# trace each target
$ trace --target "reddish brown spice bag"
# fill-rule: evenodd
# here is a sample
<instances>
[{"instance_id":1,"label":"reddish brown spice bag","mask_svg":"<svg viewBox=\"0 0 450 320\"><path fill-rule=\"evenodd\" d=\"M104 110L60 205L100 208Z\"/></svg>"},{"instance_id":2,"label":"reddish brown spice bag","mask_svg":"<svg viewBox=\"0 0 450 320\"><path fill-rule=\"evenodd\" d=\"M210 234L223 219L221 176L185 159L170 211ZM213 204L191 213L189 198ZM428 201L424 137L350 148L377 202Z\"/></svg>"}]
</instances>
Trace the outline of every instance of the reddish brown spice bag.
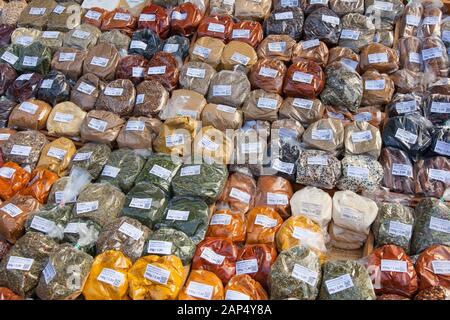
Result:
<instances>
[{"instance_id":1,"label":"reddish brown spice bag","mask_svg":"<svg viewBox=\"0 0 450 320\"><path fill-rule=\"evenodd\" d=\"M230 38L229 40L236 40L244 42L255 48L260 44L264 37L263 29L261 24L256 21L247 20L246 20L235 23L233 26Z\"/></svg>"},{"instance_id":2,"label":"reddish brown spice bag","mask_svg":"<svg viewBox=\"0 0 450 320\"><path fill-rule=\"evenodd\" d=\"M384 170L383 185L391 191L394 192L410 194L414 194L414 175L413 165L407 153L399 149L387 147L382 149L380 157L380 162Z\"/></svg>"},{"instance_id":3,"label":"reddish brown spice bag","mask_svg":"<svg viewBox=\"0 0 450 320\"><path fill-rule=\"evenodd\" d=\"M157 33L160 37L164 39L168 37L170 29L170 21L168 13L166 9L160 6L154 5L155 4L150 4L143 9L138 19L137 28L140 29L149 29Z\"/></svg>"},{"instance_id":4,"label":"reddish brown spice bag","mask_svg":"<svg viewBox=\"0 0 450 320\"><path fill-rule=\"evenodd\" d=\"M435 157L426 159L422 159L416 162L414 167L415 185L415 193L431 197L441 198L445 191L450 185L450 182L447 177L448 177L450 170L450 159L442 156Z\"/></svg>"},{"instance_id":5,"label":"reddish brown spice bag","mask_svg":"<svg viewBox=\"0 0 450 320\"><path fill-rule=\"evenodd\" d=\"M230 39L232 33L233 27L233 19L229 16L209 16L202 19L198 27L197 32L198 37L202 37L207 36L223 40Z\"/></svg>"},{"instance_id":6,"label":"reddish brown spice bag","mask_svg":"<svg viewBox=\"0 0 450 320\"><path fill-rule=\"evenodd\" d=\"M97 7L91 7L85 14L82 19L82 23L85 24L90 24L95 26L100 29L104 17L107 12L105 9Z\"/></svg>"},{"instance_id":7,"label":"reddish brown spice bag","mask_svg":"<svg viewBox=\"0 0 450 320\"><path fill-rule=\"evenodd\" d=\"M245 214L233 212L228 209L224 209L220 208L215 211L211 218L209 226L207 232L206 237L217 238L226 238L230 239L234 242L241 242L245 241L246 233L246 223Z\"/></svg>"},{"instance_id":8,"label":"reddish brown spice bag","mask_svg":"<svg viewBox=\"0 0 450 320\"><path fill-rule=\"evenodd\" d=\"M372 254L368 257L367 268L373 282L375 291L377 295L384 294L397 294L402 296L411 297L418 291L418 279L413 261L409 258L403 249L394 245L386 245L374 250Z\"/></svg>"},{"instance_id":9,"label":"reddish brown spice bag","mask_svg":"<svg viewBox=\"0 0 450 320\"><path fill-rule=\"evenodd\" d=\"M254 205L254 201L256 193L256 183L252 176L237 172L230 175L221 194L218 199L218 203L224 204L228 206L232 212L240 213L244 214L248 212Z\"/></svg>"},{"instance_id":10,"label":"reddish brown spice bag","mask_svg":"<svg viewBox=\"0 0 450 320\"><path fill-rule=\"evenodd\" d=\"M249 79L253 89L262 89L267 92L281 94L282 92L284 79L287 69L286 65L282 61L275 59L266 58L258 61L250 70Z\"/></svg>"},{"instance_id":11,"label":"reddish brown spice bag","mask_svg":"<svg viewBox=\"0 0 450 320\"><path fill-rule=\"evenodd\" d=\"M160 51L155 54L148 64L148 67L145 74L145 80L155 80L159 82L169 91L175 89L178 83L179 75L179 70L177 66L177 60L172 54Z\"/></svg>"},{"instance_id":12,"label":"reddish brown spice bag","mask_svg":"<svg viewBox=\"0 0 450 320\"><path fill-rule=\"evenodd\" d=\"M283 92L288 96L295 97L300 97L312 99L318 96L323 90L325 83L325 74L319 64L311 60L302 59L291 65L287 71Z\"/></svg>"},{"instance_id":13,"label":"reddish brown spice bag","mask_svg":"<svg viewBox=\"0 0 450 320\"><path fill-rule=\"evenodd\" d=\"M140 55L129 55L122 58L119 62L116 72L116 79L128 79L132 81L134 85L137 85L144 80L145 71L148 61L147 59Z\"/></svg>"},{"instance_id":14,"label":"reddish brown spice bag","mask_svg":"<svg viewBox=\"0 0 450 320\"><path fill-rule=\"evenodd\" d=\"M192 270L205 270L210 271L217 275L225 285L235 274L236 270L236 261L238 254L238 248L230 239L212 238L207 238L199 243L192 261Z\"/></svg>"},{"instance_id":15,"label":"reddish brown spice bag","mask_svg":"<svg viewBox=\"0 0 450 320\"><path fill-rule=\"evenodd\" d=\"M283 219L287 219L291 214L290 206L289 201L293 194L293 189L291 183L286 179L281 177L275 176L261 176L258 180L255 201L255 206L263 206L272 208L276 210L280 215Z\"/></svg>"},{"instance_id":16,"label":"reddish brown spice bag","mask_svg":"<svg viewBox=\"0 0 450 320\"><path fill-rule=\"evenodd\" d=\"M121 31L130 36L136 27L137 23L137 18L132 15L128 10L122 8L118 8L114 10L105 14L102 20L101 31L108 31L112 30L117 29Z\"/></svg>"},{"instance_id":17,"label":"reddish brown spice bag","mask_svg":"<svg viewBox=\"0 0 450 320\"><path fill-rule=\"evenodd\" d=\"M435 245L428 248L421 253L416 263L416 270L419 278L420 290L428 289L435 286L442 286L449 290L450 290L450 275L449 271L450 263L450 247L442 245Z\"/></svg>"},{"instance_id":18,"label":"reddish brown spice bag","mask_svg":"<svg viewBox=\"0 0 450 320\"><path fill-rule=\"evenodd\" d=\"M173 33L180 34L185 36L189 36L193 34L196 30L202 18L202 13L193 3L187 2L176 7L172 10L171 17L170 25Z\"/></svg>"}]
</instances>

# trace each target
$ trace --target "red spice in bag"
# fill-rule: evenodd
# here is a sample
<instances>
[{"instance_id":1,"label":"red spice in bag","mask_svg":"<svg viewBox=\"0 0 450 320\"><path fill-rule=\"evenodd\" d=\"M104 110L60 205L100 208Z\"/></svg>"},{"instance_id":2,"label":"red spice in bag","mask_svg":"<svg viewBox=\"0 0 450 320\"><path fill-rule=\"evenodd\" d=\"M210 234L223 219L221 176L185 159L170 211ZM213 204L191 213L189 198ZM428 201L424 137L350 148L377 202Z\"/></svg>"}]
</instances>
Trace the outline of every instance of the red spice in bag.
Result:
<instances>
[{"instance_id":1,"label":"red spice in bag","mask_svg":"<svg viewBox=\"0 0 450 320\"><path fill-rule=\"evenodd\" d=\"M124 57L120 60L116 70L116 79L128 79L132 81L136 85L144 80L145 70L147 66L148 61L143 56L139 55L129 55Z\"/></svg>"},{"instance_id":2,"label":"red spice in bag","mask_svg":"<svg viewBox=\"0 0 450 320\"><path fill-rule=\"evenodd\" d=\"M227 209L220 209L215 211L211 218L210 224L207 231L206 237L217 238L226 238L230 239L234 242L241 242L245 241L246 231L246 223L244 214L233 212Z\"/></svg>"},{"instance_id":3,"label":"red spice in bag","mask_svg":"<svg viewBox=\"0 0 450 320\"><path fill-rule=\"evenodd\" d=\"M253 89L262 89L267 92L273 93L282 94L283 84L285 75L287 71L286 65L281 61L276 59L265 58L258 61L250 70L249 79Z\"/></svg>"},{"instance_id":4,"label":"red spice in bag","mask_svg":"<svg viewBox=\"0 0 450 320\"><path fill-rule=\"evenodd\" d=\"M181 34L185 36L189 36L193 34L196 30L202 18L202 13L193 3L187 2L176 7L172 10L170 19L171 19L170 23L173 33L177 34Z\"/></svg>"},{"instance_id":5,"label":"red spice in bag","mask_svg":"<svg viewBox=\"0 0 450 320\"><path fill-rule=\"evenodd\" d=\"M137 23L137 18L132 15L128 10L122 8L118 8L114 10L105 14L102 21L101 30L104 31L108 31L112 30L117 29L131 36L132 33L136 27Z\"/></svg>"},{"instance_id":6,"label":"red spice in bag","mask_svg":"<svg viewBox=\"0 0 450 320\"><path fill-rule=\"evenodd\" d=\"M148 67L145 74L145 80L154 80L158 81L169 91L175 89L178 83L179 75L179 70L177 66L177 60L172 54L160 51L155 54L148 64Z\"/></svg>"},{"instance_id":7,"label":"red spice in bag","mask_svg":"<svg viewBox=\"0 0 450 320\"><path fill-rule=\"evenodd\" d=\"M254 48L256 48L264 38L264 35L262 25L258 22L249 20L245 20L234 24L229 41L234 40L245 42Z\"/></svg>"},{"instance_id":8,"label":"red spice in bag","mask_svg":"<svg viewBox=\"0 0 450 320\"><path fill-rule=\"evenodd\" d=\"M289 96L296 97L300 97L312 99L318 96L324 88L325 82L325 74L319 64L311 60L299 59L298 61L290 66L287 72L284 88L284 93Z\"/></svg>"},{"instance_id":9,"label":"red spice in bag","mask_svg":"<svg viewBox=\"0 0 450 320\"><path fill-rule=\"evenodd\" d=\"M450 275L447 271L443 271L443 269L447 268L450 260L450 247L442 245L435 245L428 248L421 253L416 263L416 270L419 278L420 290L427 289L436 286L442 286L450 290Z\"/></svg>"},{"instance_id":10,"label":"red spice in bag","mask_svg":"<svg viewBox=\"0 0 450 320\"><path fill-rule=\"evenodd\" d=\"M293 194L293 189L291 183L286 179L282 177L274 176L261 176L258 180L257 189L255 201L255 206L264 206L272 208L276 210L280 215L283 219L287 219L291 214L289 201Z\"/></svg>"},{"instance_id":11,"label":"red spice in bag","mask_svg":"<svg viewBox=\"0 0 450 320\"><path fill-rule=\"evenodd\" d=\"M252 176L237 172L230 175L220 196L219 197L218 202L229 206L232 212L240 213L244 214L248 212L248 210L254 206L254 201L256 193L256 183Z\"/></svg>"},{"instance_id":12,"label":"red spice in bag","mask_svg":"<svg viewBox=\"0 0 450 320\"><path fill-rule=\"evenodd\" d=\"M241 274L242 271L241 266L244 264L249 264L253 263L255 265L253 267L257 266L257 272L246 273L249 275L260 283L264 288L268 289L268 285L267 281L269 273L270 273L272 264L274 263L277 257L277 251L274 245L266 244L247 244L239 250L238 258L236 264L236 270L237 274ZM252 260L257 260L254 262L250 261Z\"/></svg>"},{"instance_id":13,"label":"red spice in bag","mask_svg":"<svg viewBox=\"0 0 450 320\"><path fill-rule=\"evenodd\" d=\"M223 40L230 39L233 27L233 19L229 16L210 16L202 19L198 27L197 31L198 37L202 37L207 36Z\"/></svg>"},{"instance_id":14,"label":"red spice in bag","mask_svg":"<svg viewBox=\"0 0 450 320\"><path fill-rule=\"evenodd\" d=\"M139 29L149 29L153 31L158 34L160 38L165 39L169 36L170 28L170 22L168 13L166 9L160 6L154 5L155 4L150 4L143 9L139 17L137 27Z\"/></svg>"},{"instance_id":15,"label":"red spice in bag","mask_svg":"<svg viewBox=\"0 0 450 320\"><path fill-rule=\"evenodd\" d=\"M97 7L93 7L88 10L85 14L82 19L82 23L85 24L90 24L95 26L98 28L100 28L102 24L103 19L107 11L102 8Z\"/></svg>"}]
</instances>

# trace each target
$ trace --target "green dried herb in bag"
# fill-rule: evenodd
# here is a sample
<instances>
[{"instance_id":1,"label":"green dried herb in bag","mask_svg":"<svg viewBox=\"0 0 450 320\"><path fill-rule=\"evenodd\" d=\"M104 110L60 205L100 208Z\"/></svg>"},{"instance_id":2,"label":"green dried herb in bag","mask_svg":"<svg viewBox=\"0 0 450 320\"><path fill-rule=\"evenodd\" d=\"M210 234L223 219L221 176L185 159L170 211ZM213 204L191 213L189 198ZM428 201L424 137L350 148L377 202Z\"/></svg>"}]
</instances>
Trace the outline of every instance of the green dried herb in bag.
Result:
<instances>
[{"instance_id":1,"label":"green dried herb in bag","mask_svg":"<svg viewBox=\"0 0 450 320\"><path fill-rule=\"evenodd\" d=\"M51 59L52 57L50 48L45 46L39 42L35 42L28 46L17 45L13 45L14 49L13 50L19 58L15 65L16 70L20 72L37 72L44 75L48 73L50 69Z\"/></svg>"},{"instance_id":2,"label":"green dried herb in bag","mask_svg":"<svg viewBox=\"0 0 450 320\"><path fill-rule=\"evenodd\" d=\"M165 192L157 186L149 182L140 182L134 186L126 196L124 207L121 215L133 218L150 228L153 228L156 218L162 215L168 203L169 199Z\"/></svg>"},{"instance_id":3,"label":"green dried herb in bag","mask_svg":"<svg viewBox=\"0 0 450 320\"><path fill-rule=\"evenodd\" d=\"M74 218L67 224L64 230L64 241L70 244L74 247L93 256L95 255L95 246L101 229L100 225L88 219Z\"/></svg>"},{"instance_id":4,"label":"green dried herb in bag","mask_svg":"<svg viewBox=\"0 0 450 320\"><path fill-rule=\"evenodd\" d=\"M104 144L91 143L87 143L81 148L77 152L74 156L71 163L71 168L76 166L80 168L86 169L91 175L93 179L97 179L102 170L104 166L107 162L110 156L111 152L110 147Z\"/></svg>"},{"instance_id":5,"label":"green dried herb in bag","mask_svg":"<svg viewBox=\"0 0 450 320\"><path fill-rule=\"evenodd\" d=\"M59 242L63 239L64 235L64 230L66 225L70 219L72 215L72 205L61 206L54 204L49 203L39 210L31 214L27 219L25 226L27 232L30 231L41 232L46 235Z\"/></svg>"}]
</instances>

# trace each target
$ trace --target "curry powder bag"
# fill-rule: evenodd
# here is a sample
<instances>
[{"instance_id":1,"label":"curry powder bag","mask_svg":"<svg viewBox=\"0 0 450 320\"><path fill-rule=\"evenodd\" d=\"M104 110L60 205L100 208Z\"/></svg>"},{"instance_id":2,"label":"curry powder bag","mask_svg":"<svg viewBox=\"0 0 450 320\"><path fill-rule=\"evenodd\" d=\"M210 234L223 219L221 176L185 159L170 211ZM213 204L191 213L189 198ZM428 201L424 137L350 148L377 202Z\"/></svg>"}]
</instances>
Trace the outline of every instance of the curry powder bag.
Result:
<instances>
[{"instance_id":1,"label":"curry powder bag","mask_svg":"<svg viewBox=\"0 0 450 320\"><path fill-rule=\"evenodd\" d=\"M8 126L15 129L23 129L40 130L44 128L48 117L51 111L51 106L47 103L41 100L33 99L25 101L15 107L11 112L9 117Z\"/></svg>"},{"instance_id":2,"label":"curry powder bag","mask_svg":"<svg viewBox=\"0 0 450 320\"><path fill-rule=\"evenodd\" d=\"M275 242L275 237L276 233L281 226L283 220L279 214L275 209L268 207L256 207L247 212L247 231L246 244L271 244Z\"/></svg>"},{"instance_id":3,"label":"curry powder bag","mask_svg":"<svg viewBox=\"0 0 450 320\"><path fill-rule=\"evenodd\" d=\"M220 64L221 58L225 45L223 41L219 39L217 39L210 37L202 37L197 40L190 50L190 61L196 62L195 61L207 63L208 64L215 68Z\"/></svg>"},{"instance_id":4,"label":"curry powder bag","mask_svg":"<svg viewBox=\"0 0 450 320\"><path fill-rule=\"evenodd\" d=\"M37 165L39 167L44 167L54 172L59 176L64 176L69 166L71 160L73 156L76 152L76 148L73 142L66 138L62 137L55 140L48 144L42 149L41 156Z\"/></svg>"},{"instance_id":5,"label":"curry powder bag","mask_svg":"<svg viewBox=\"0 0 450 320\"><path fill-rule=\"evenodd\" d=\"M188 279L180 292L178 298L180 300L224 300L224 290L222 282L219 277L212 272L204 270L192 270L189 275Z\"/></svg>"},{"instance_id":6,"label":"curry powder bag","mask_svg":"<svg viewBox=\"0 0 450 320\"><path fill-rule=\"evenodd\" d=\"M244 42L238 41L231 41L224 47L221 58L221 66L226 70L235 70L239 67L249 68L257 62L258 57L254 48Z\"/></svg>"},{"instance_id":7,"label":"curry powder bag","mask_svg":"<svg viewBox=\"0 0 450 320\"><path fill-rule=\"evenodd\" d=\"M211 218L207 232L206 237L217 238L226 238L230 239L234 242L241 242L245 241L246 231L246 224L245 215L241 213L232 211L226 208L226 206L218 205L218 207L215 211Z\"/></svg>"},{"instance_id":8,"label":"curry powder bag","mask_svg":"<svg viewBox=\"0 0 450 320\"><path fill-rule=\"evenodd\" d=\"M169 118L163 124L158 136L155 140L153 146L155 150L160 153L170 154L182 157L188 156L192 153L191 146L192 142L198 130L198 123L192 118L185 116L179 116L181 117Z\"/></svg>"}]
</instances>

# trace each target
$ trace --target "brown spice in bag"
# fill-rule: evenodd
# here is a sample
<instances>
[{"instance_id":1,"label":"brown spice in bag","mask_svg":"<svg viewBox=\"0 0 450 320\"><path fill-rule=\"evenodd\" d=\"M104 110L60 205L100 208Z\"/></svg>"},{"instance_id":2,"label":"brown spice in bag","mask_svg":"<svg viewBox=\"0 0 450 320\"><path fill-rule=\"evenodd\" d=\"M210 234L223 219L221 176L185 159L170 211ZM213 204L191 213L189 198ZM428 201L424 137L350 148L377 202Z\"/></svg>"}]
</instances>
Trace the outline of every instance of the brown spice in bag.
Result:
<instances>
[{"instance_id":1,"label":"brown spice in bag","mask_svg":"<svg viewBox=\"0 0 450 320\"><path fill-rule=\"evenodd\" d=\"M92 73L96 75L100 78L107 81L113 79L115 74L115 73L120 57L116 47L108 43L101 43L90 49L87 55L83 65L83 74Z\"/></svg>"},{"instance_id":2,"label":"brown spice in bag","mask_svg":"<svg viewBox=\"0 0 450 320\"><path fill-rule=\"evenodd\" d=\"M272 208L276 210L280 215L283 219L287 219L291 214L289 201L293 194L293 189L291 183L286 179L281 177L273 176L262 176L258 179L255 200L255 206L263 206Z\"/></svg>"},{"instance_id":3,"label":"brown spice in bag","mask_svg":"<svg viewBox=\"0 0 450 320\"><path fill-rule=\"evenodd\" d=\"M254 206L254 202L256 194L256 183L253 177L242 173L236 172L229 176L224 188L221 194L218 199L218 203L228 206L233 213L238 213L245 214Z\"/></svg>"},{"instance_id":4,"label":"brown spice in bag","mask_svg":"<svg viewBox=\"0 0 450 320\"><path fill-rule=\"evenodd\" d=\"M135 87L131 81L127 79L119 79L111 82L106 86L100 94L98 99L96 103L96 110L102 110L109 111L120 116L124 116L128 115L132 113L135 101L136 95Z\"/></svg>"},{"instance_id":5,"label":"brown spice in bag","mask_svg":"<svg viewBox=\"0 0 450 320\"><path fill-rule=\"evenodd\" d=\"M292 56L294 47L296 46L296 41L288 35L277 35L271 34L266 37L258 46L257 53L259 58L274 58L286 62L290 61Z\"/></svg>"},{"instance_id":6,"label":"brown spice in bag","mask_svg":"<svg viewBox=\"0 0 450 320\"><path fill-rule=\"evenodd\" d=\"M357 121L345 127L345 137L344 139L346 154L353 155L369 155L377 159L380 155L382 143L380 131L377 127L373 126L367 122L363 121Z\"/></svg>"},{"instance_id":7,"label":"brown spice in bag","mask_svg":"<svg viewBox=\"0 0 450 320\"><path fill-rule=\"evenodd\" d=\"M106 144L111 145L116 139L125 121L115 114L111 112L100 110L91 110L87 115L82 124L81 129L81 137L83 141L88 142L97 142Z\"/></svg>"},{"instance_id":8,"label":"brown spice in bag","mask_svg":"<svg viewBox=\"0 0 450 320\"><path fill-rule=\"evenodd\" d=\"M446 189L450 186L450 182L447 177L448 177L450 169L450 160L446 157L440 156L426 159L422 159L416 162L414 166L415 182L415 193L431 197L441 198Z\"/></svg>"},{"instance_id":9,"label":"brown spice in bag","mask_svg":"<svg viewBox=\"0 0 450 320\"><path fill-rule=\"evenodd\" d=\"M400 22L400 26L399 35L400 39L405 38L412 36L417 36L417 31L421 21L423 13L423 5L418 1L412 1L406 5L403 14L402 18Z\"/></svg>"},{"instance_id":10,"label":"brown spice in bag","mask_svg":"<svg viewBox=\"0 0 450 320\"><path fill-rule=\"evenodd\" d=\"M198 27L197 32L198 37L208 36L219 39L224 40L229 39L231 35L233 26L233 19L229 16L217 16L211 15L213 16L204 17L201 21Z\"/></svg>"},{"instance_id":11,"label":"brown spice in bag","mask_svg":"<svg viewBox=\"0 0 450 320\"><path fill-rule=\"evenodd\" d=\"M107 11L105 9L98 7L93 7L86 11L86 12L83 17L81 22L85 24L89 24L93 25L98 28L100 28L102 23L103 18L105 15Z\"/></svg>"},{"instance_id":12,"label":"brown spice in bag","mask_svg":"<svg viewBox=\"0 0 450 320\"><path fill-rule=\"evenodd\" d=\"M174 8L171 13L171 18L170 25L173 33L180 34L185 36L189 36L193 34L199 25L202 18L202 14L200 10L193 4L189 2L186 2Z\"/></svg>"},{"instance_id":13,"label":"brown spice in bag","mask_svg":"<svg viewBox=\"0 0 450 320\"><path fill-rule=\"evenodd\" d=\"M327 65L329 56L329 50L327 46L324 42L314 39L316 40L305 41L301 41L293 47L292 58L292 62L295 63L302 59L308 59L318 63L321 67L325 67Z\"/></svg>"},{"instance_id":14,"label":"brown spice in bag","mask_svg":"<svg viewBox=\"0 0 450 320\"><path fill-rule=\"evenodd\" d=\"M313 61L303 59L291 65L286 74L286 78L283 91L286 95L294 97L315 98L321 93L325 85L325 74L320 66Z\"/></svg>"},{"instance_id":15,"label":"brown spice in bag","mask_svg":"<svg viewBox=\"0 0 450 320\"><path fill-rule=\"evenodd\" d=\"M71 79L75 81L81 76L83 64L88 52L73 48L63 47L58 50L53 57L51 64L51 68L61 72Z\"/></svg>"},{"instance_id":16,"label":"brown spice in bag","mask_svg":"<svg viewBox=\"0 0 450 320\"><path fill-rule=\"evenodd\" d=\"M114 10L109 12L108 12L103 16L101 28L102 32L117 29L119 30L130 36L136 27L137 23L137 18L132 15L128 10L122 8L118 8Z\"/></svg>"},{"instance_id":17,"label":"brown spice in bag","mask_svg":"<svg viewBox=\"0 0 450 320\"><path fill-rule=\"evenodd\" d=\"M384 176L382 182L383 185L391 191L406 194L414 194L415 192L414 188L413 165L407 153L401 150L393 148L382 148L381 155L379 160L383 167L384 171Z\"/></svg>"},{"instance_id":18,"label":"brown spice in bag","mask_svg":"<svg viewBox=\"0 0 450 320\"><path fill-rule=\"evenodd\" d=\"M245 120L259 120L268 121L272 122L278 119L278 110L281 106L283 100L281 96L275 93L268 93L263 90L259 89L250 92L242 108L244 115Z\"/></svg>"},{"instance_id":19,"label":"brown spice in bag","mask_svg":"<svg viewBox=\"0 0 450 320\"><path fill-rule=\"evenodd\" d=\"M152 150L152 145L153 141L159 133L162 123L160 120L154 118L140 117L130 117L127 122L122 128L117 138L118 148L143 149Z\"/></svg>"},{"instance_id":20,"label":"brown spice in bag","mask_svg":"<svg viewBox=\"0 0 450 320\"><path fill-rule=\"evenodd\" d=\"M224 105L216 104L207 104L204 108L202 112L202 122L204 126L212 126L219 130L224 131L228 129L239 129L242 125L243 119L243 115L242 110L232 107Z\"/></svg>"},{"instance_id":21,"label":"brown spice in bag","mask_svg":"<svg viewBox=\"0 0 450 320\"><path fill-rule=\"evenodd\" d=\"M148 64L145 75L145 80L154 80L158 81L169 91L173 90L177 86L179 77L179 71L177 61L173 55L169 53L160 51L155 54Z\"/></svg>"},{"instance_id":22,"label":"brown spice in bag","mask_svg":"<svg viewBox=\"0 0 450 320\"><path fill-rule=\"evenodd\" d=\"M238 40L246 43L255 48L259 45L259 44L264 38L263 28L259 22L250 20L244 20L239 22L234 23L230 38L230 40Z\"/></svg>"},{"instance_id":23,"label":"brown spice in bag","mask_svg":"<svg viewBox=\"0 0 450 320\"><path fill-rule=\"evenodd\" d=\"M180 77L179 81L180 85L183 89L192 90L197 92L200 94L205 95L207 94L211 79L216 73L215 69L211 66L205 63L201 62L196 62L192 61L183 65L180 71Z\"/></svg>"},{"instance_id":24,"label":"brown spice in bag","mask_svg":"<svg viewBox=\"0 0 450 320\"><path fill-rule=\"evenodd\" d=\"M363 95L361 103L362 106L385 105L391 101L395 90L394 82L391 80L387 74L381 74L375 70L370 70L365 72L362 76L364 88Z\"/></svg>"},{"instance_id":25,"label":"brown spice in bag","mask_svg":"<svg viewBox=\"0 0 450 320\"><path fill-rule=\"evenodd\" d=\"M218 66L221 60L222 53L224 49L225 45L222 40L210 37L203 37L198 39L195 43L190 49L190 61L198 61L207 63L214 67Z\"/></svg>"},{"instance_id":26,"label":"brown spice in bag","mask_svg":"<svg viewBox=\"0 0 450 320\"><path fill-rule=\"evenodd\" d=\"M268 92L280 94L282 93L283 83L285 75L287 71L286 65L281 61L277 59L273 59L265 58L266 59L261 59L250 69L249 79L253 89L262 89Z\"/></svg>"},{"instance_id":27,"label":"brown spice in bag","mask_svg":"<svg viewBox=\"0 0 450 320\"><path fill-rule=\"evenodd\" d=\"M139 55L129 55L122 58L119 62L116 72L116 79L128 79L132 81L134 85L137 85L144 80L144 75L146 67L148 61L143 56Z\"/></svg>"},{"instance_id":28,"label":"brown spice in bag","mask_svg":"<svg viewBox=\"0 0 450 320\"><path fill-rule=\"evenodd\" d=\"M325 111L325 107L319 99L314 99L312 100L299 98L295 98L287 97L283 102L279 111L279 115L281 119L293 119L299 121L304 127L308 127L311 124L319 120L323 117Z\"/></svg>"},{"instance_id":29,"label":"brown spice in bag","mask_svg":"<svg viewBox=\"0 0 450 320\"><path fill-rule=\"evenodd\" d=\"M20 129L24 129L39 130L44 129L48 117L51 111L51 106L47 103L43 101L34 99L29 100L25 101L15 107L12 111L9 118L8 125L11 128Z\"/></svg>"},{"instance_id":30,"label":"brown spice in bag","mask_svg":"<svg viewBox=\"0 0 450 320\"><path fill-rule=\"evenodd\" d=\"M400 39L399 40L398 44L399 50L400 68L409 70L415 72L420 72L422 68L421 61L421 57L420 59L422 48L422 43L420 39L416 37L409 37Z\"/></svg>"},{"instance_id":31,"label":"brown spice in bag","mask_svg":"<svg viewBox=\"0 0 450 320\"><path fill-rule=\"evenodd\" d=\"M75 85L71 91L71 96L70 100L77 105L84 111L89 111L93 109L99 96L105 85L105 84L99 77L92 73L87 73L80 78Z\"/></svg>"},{"instance_id":32,"label":"brown spice in bag","mask_svg":"<svg viewBox=\"0 0 450 320\"><path fill-rule=\"evenodd\" d=\"M360 56L361 57L360 66L364 72L372 68L380 72L389 74L394 72L399 69L399 57L396 50L390 48L378 43L372 43L362 48Z\"/></svg>"},{"instance_id":33,"label":"brown spice in bag","mask_svg":"<svg viewBox=\"0 0 450 320\"><path fill-rule=\"evenodd\" d=\"M139 84L136 88L136 103L133 114L136 116L141 116L148 117L157 116L161 110L165 107L169 98L169 93L164 87L161 83L155 80L147 80Z\"/></svg>"}]
</instances>

